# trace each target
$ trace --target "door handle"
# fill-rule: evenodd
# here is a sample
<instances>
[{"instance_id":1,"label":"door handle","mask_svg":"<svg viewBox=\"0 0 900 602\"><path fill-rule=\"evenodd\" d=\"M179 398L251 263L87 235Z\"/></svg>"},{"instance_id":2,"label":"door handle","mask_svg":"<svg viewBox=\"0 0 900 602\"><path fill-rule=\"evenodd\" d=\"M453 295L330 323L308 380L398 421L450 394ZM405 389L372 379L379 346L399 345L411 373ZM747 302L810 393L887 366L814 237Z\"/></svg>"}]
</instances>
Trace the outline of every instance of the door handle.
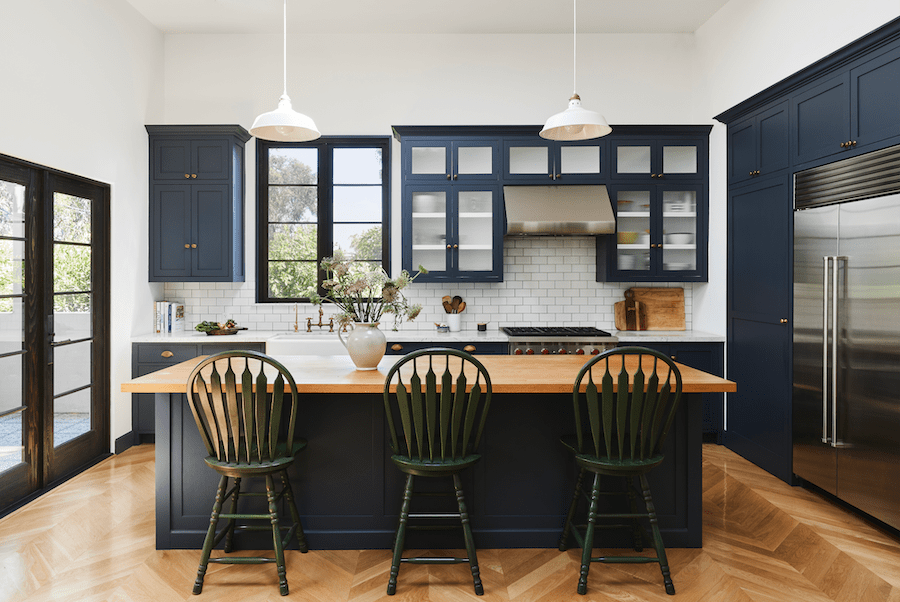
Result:
<instances>
[{"instance_id":1,"label":"door handle","mask_svg":"<svg viewBox=\"0 0 900 602\"><path fill-rule=\"evenodd\" d=\"M838 262L847 260L847 256L834 256L832 267L832 378L832 435L831 446L836 448L840 446L838 442L837 432L838 361L839 313L838 301L839 297L838 290Z\"/></svg>"},{"instance_id":2,"label":"door handle","mask_svg":"<svg viewBox=\"0 0 900 602\"><path fill-rule=\"evenodd\" d=\"M822 359L823 363L822 380L822 443L831 443L828 434L828 409L827 405L828 395L828 318L829 302L828 295L829 267L830 257L824 255L823 290L823 313L822 340L823 352Z\"/></svg>"}]
</instances>

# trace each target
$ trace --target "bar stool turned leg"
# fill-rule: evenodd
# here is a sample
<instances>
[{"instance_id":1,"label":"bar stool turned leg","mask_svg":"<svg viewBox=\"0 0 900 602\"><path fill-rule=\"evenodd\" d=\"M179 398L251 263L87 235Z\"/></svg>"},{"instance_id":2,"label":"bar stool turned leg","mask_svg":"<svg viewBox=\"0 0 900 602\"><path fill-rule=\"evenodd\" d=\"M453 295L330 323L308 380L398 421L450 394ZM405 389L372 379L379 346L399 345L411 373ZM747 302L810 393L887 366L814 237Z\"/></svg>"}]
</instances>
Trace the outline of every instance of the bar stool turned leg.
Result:
<instances>
[{"instance_id":1,"label":"bar stool turned leg","mask_svg":"<svg viewBox=\"0 0 900 602\"><path fill-rule=\"evenodd\" d=\"M233 551L233 541L236 522L236 518L230 518L228 526L228 531L226 535L224 547L224 552L229 553ZM232 495L232 500L230 512L233 515L237 513L238 498L240 494L241 478L237 477L234 480L234 491Z\"/></svg>"},{"instance_id":2,"label":"bar stool turned leg","mask_svg":"<svg viewBox=\"0 0 900 602\"><path fill-rule=\"evenodd\" d=\"M395 537L391 569L387 591L387 595L392 595L396 594L397 579L401 562L402 554L404 547L406 528L408 521L413 490L414 476L411 474L407 474L406 486L405 486L397 531Z\"/></svg>"},{"instance_id":3,"label":"bar stool turned leg","mask_svg":"<svg viewBox=\"0 0 900 602\"><path fill-rule=\"evenodd\" d=\"M563 531L558 544L559 551L565 551L568 549L567 542L571 529L578 503L582 490L583 479L587 469L581 468L579 474L576 484L572 500L566 518Z\"/></svg>"},{"instance_id":4,"label":"bar stool turned leg","mask_svg":"<svg viewBox=\"0 0 900 602\"><path fill-rule=\"evenodd\" d=\"M301 553L307 553L309 549L302 526L290 483L286 470L281 473L281 479L288 508L295 526L295 533L297 540L299 549ZM289 541L288 537L284 543Z\"/></svg>"},{"instance_id":5,"label":"bar stool turned leg","mask_svg":"<svg viewBox=\"0 0 900 602\"><path fill-rule=\"evenodd\" d=\"M453 478L461 522L462 524L467 555L474 583L474 588L476 595L484 595L484 590L480 575L475 546L470 523L465 503L460 474L454 473Z\"/></svg>"},{"instance_id":6,"label":"bar stool turned leg","mask_svg":"<svg viewBox=\"0 0 900 602\"><path fill-rule=\"evenodd\" d=\"M671 576L664 545L658 525L658 521L648 482L645 474L640 474L640 480L653 534L654 542L667 594L674 595L675 591Z\"/></svg>"},{"instance_id":7,"label":"bar stool turned leg","mask_svg":"<svg viewBox=\"0 0 900 602\"><path fill-rule=\"evenodd\" d=\"M228 480L228 477L223 475L220 479L219 485L217 490L214 504L210 518L210 524L205 538L196 580L193 589L193 594L197 595L202 592L203 583L215 537L215 531L221 511Z\"/></svg>"},{"instance_id":8,"label":"bar stool turned leg","mask_svg":"<svg viewBox=\"0 0 900 602\"><path fill-rule=\"evenodd\" d=\"M266 495L268 503L269 514L273 532L273 540L279 583L280 593L283 597L289 594L287 581L283 547L282 544L276 499L276 493L272 476L268 473L265 477L266 485Z\"/></svg>"},{"instance_id":9,"label":"bar stool turned leg","mask_svg":"<svg viewBox=\"0 0 900 602\"><path fill-rule=\"evenodd\" d=\"M638 514L637 499L636 491L633 485L633 481L631 477L623 477L623 483L629 500L630 512L634 515ZM632 530L633 548L635 552L643 552L643 531L638 518L632 518Z\"/></svg>"},{"instance_id":10,"label":"bar stool turned leg","mask_svg":"<svg viewBox=\"0 0 900 602\"><path fill-rule=\"evenodd\" d=\"M591 501L588 513L588 521L584 541L582 553L582 563L580 577L576 592L581 595L586 595L588 573L590 568L593 545L595 526L599 502L600 474L595 472L591 495Z\"/></svg>"}]
</instances>

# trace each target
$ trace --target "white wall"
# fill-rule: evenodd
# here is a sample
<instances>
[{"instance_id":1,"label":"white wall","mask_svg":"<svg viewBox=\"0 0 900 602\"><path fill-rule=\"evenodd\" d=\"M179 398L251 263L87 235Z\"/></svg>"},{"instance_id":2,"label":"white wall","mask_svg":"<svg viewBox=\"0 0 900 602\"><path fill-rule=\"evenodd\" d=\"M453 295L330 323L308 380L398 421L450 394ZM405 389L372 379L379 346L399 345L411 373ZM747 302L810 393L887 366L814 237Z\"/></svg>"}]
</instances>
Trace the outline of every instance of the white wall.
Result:
<instances>
[{"instance_id":1,"label":"white wall","mask_svg":"<svg viewBox=\"0 0 900 602\"><path fill-rule=\"evenodd\" d=\"M696 62L701 76L692 119L707 120L839 49L900 15L900 3L896 0L865 0L861 2L838 0L731 0L696 32ZM710 285L704 290L695 286L694 297L695 328L725 333L726 263L727 141L725 125L716 124L710 138Z\"/></svg>"},{"instance_id":2,"label":"white wall","mask_svg":"<svg viewBox=\"0 0 900 602\"><path fill-rule=\"evenodd\" d=\"M130 431L131 417L130 395L118 392L121 382L130 378L130 338L137 329L146 330L145 317L150 315L152 297L162 293L159 285L151 287L146 279L148 215L147 137L143 125L162 119L163 36L123 0L42 0L33 3L2 0L3 30L0 40L0 69L5 87L0 97L0 153L111 184L112 266L111 439Z\"/></svg>"}]
</instances>

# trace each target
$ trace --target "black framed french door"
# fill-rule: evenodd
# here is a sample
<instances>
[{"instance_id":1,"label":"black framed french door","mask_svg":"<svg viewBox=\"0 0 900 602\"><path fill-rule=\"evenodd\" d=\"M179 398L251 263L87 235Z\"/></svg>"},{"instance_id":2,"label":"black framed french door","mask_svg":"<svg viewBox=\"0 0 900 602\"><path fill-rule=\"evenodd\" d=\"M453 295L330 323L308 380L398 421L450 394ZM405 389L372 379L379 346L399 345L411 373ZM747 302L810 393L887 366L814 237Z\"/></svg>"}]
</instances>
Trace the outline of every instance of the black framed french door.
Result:
<instances>
[{"instance_id":1,"label":"black framed french door","mask_svg":"<svg viewBox=\"0 0 900 602\"><path fill-rule=\"evenodd\" d=\"M0 156L0 512L107 454L109 449L109 327L110 307L109 284L109 186L8 157Z\"/></svg>"}]
</instances>

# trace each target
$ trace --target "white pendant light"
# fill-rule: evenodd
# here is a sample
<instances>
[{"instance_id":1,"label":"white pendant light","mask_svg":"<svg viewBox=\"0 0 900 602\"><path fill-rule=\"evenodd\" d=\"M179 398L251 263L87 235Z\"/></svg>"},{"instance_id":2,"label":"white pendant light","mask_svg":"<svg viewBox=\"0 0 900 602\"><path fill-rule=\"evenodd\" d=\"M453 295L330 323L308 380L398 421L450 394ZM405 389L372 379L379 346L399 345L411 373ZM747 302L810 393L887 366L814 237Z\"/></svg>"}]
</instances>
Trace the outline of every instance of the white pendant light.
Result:
<instances>
[{"instance_id":1,"label":"white pendant light","mask_svg":"<svg viewBox=\"0 0 900 602\"><path fill-rule=\"evenodd\" d=\"M276 110L261 114L256 118L250 130L250 134L260 139L285 142L302 142L314 140L322 136L311 118L293 110L286 88L286 39L287 34L286 17L286 10L287 0L284 0L283 20L284 24L284 49L283 64L284 90Z\"/></svg>"},{"instance_id":2,"label":"white pendant light","mask_svg":"<svg viewBox=\"0 0 900 602\"><path fill-rule=\"evenodd\" d=\"M569 100L569 105L567 110L549 117L539 135L544 138L554 140L571 141L598 138L609 134L612 130L602 115L585 109L581 105L581 99L575 91ZM577 89L575 82L576 33L577 29L576 4L577 0L573 0L573 20L575 24L573 28L573 89Z\"/></svg>"}]
</instances>

